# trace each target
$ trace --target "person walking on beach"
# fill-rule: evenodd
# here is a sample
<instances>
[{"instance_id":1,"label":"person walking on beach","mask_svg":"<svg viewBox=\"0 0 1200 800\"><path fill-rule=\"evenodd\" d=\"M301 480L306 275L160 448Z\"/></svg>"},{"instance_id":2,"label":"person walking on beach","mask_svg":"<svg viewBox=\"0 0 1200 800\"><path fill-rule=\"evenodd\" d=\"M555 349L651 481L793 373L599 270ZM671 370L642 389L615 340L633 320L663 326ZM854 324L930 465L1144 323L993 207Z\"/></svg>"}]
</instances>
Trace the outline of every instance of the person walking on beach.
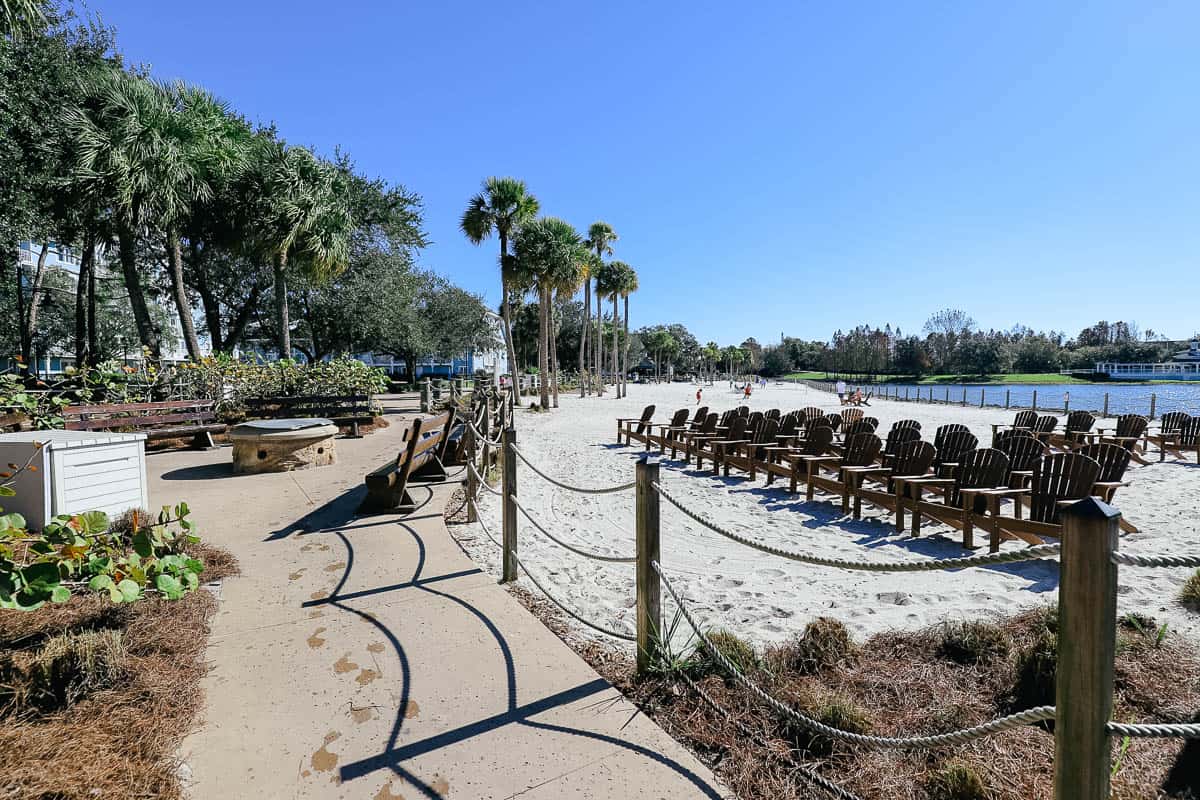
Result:
<instances>
[{"instance_id":1,"label":"person walking on beach","mask_svg":"<svg viewBox=\"0 0 1200 800\"><path fill-rule=\"evenodd\" d=\"M844 380L839 379L836 383L835 388L837 394L840 402L842 405L846 405L846 394L847 388Z\"/></svg>"},{"instance_id":2,"label":"person walking on beach","mask_svg":"<svg viewBox=\"0 0 1200 800\"><path fill-rule=\"evenodd\" d=\"M748 381L745 385L743 390L745 399L749 400L752 392L751 385Z\"/></svg>"},{"instance_id":3,"label":"person walking on beach","mask_svg":"<svg viewBox=\"0 0 1200 800\"><path fill-rule=\"evenodd\" d=\"M697 388L696 395L696 403L698 407L701 403L702 397L702 387Z\"/></svg>"}]
</instances>

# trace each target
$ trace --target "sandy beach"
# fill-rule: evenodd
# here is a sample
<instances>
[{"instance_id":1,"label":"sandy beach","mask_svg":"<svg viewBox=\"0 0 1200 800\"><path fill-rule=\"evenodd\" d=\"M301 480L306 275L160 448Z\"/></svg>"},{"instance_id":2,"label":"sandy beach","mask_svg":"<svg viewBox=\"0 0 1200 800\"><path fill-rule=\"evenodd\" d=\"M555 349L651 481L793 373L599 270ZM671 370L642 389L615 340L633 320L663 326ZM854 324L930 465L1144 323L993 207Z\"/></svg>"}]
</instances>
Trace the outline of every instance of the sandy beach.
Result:
<instances>
[{"instance_id":1,"label":"sandy beach","mask_svg":"<svg viewBox=\"0 0 1200 800\"><path fill-rule=\"evenodd\" d=\"M859 638L890 629L915 629L947 620L995 617L1056 600L1059 570L1054 562L1031 562L953 572L882 574L844 571L799 564L748 549L713 533L662 502L662 561L703 619L763 644L789 638L817 615L840 618ZM896 532L891 514L865 503L860 522L841 514L839 498L818 492L814 503L788 494L782 480L766 488L765 479L721 478L668 458L662 461L663 485L683 503L716 522L763 542L832 558L889 560L941 558L967 556L957 530L927 520L919 539ZM696 385L678 383L630 386L629 398L561 396L561 407L549 413L518 411L518 432L521 450L540 467L566 483L594 487L631 482L641 445L616 446L614 418L637 416L646 404L656 403L658 421L685 405L694 409ZM1131 467L1114 503L1142 532L1122 536L1121 549L1136 554L1200 554L1200 466L1171 461ZM522 518L519 528L520 559L558 598L588 618L625 632L634 630L633 565L601 563L575 555L549 541ZM519 498L532 514L561 538L580 547L612 555L634 554L633 490L607 495L582 495L553 487L521 463L518 469ZM1179 606L1174 597L1189 571L1125 568L1120 571L1119 611L1145 613L1194 639L1200 634L1200 617ZM989 442L992 422L1011 422L1014 412L998 409L873 401L866 413L878 417L883 433L898 419L919 419L927 441L940 423L964 423L984 442ZM803 387L775 384L756 390L748 404L755 410L779 408L785 412L810 405L837 411L836 396ZM456 533L475 561L499 576L499 552L474 526L461 526ZM742 396L721 383L704 389L704 403L717 412L743 403ZM493 533L500 531L500 499L485 492L478 503L484 521ZM1020 542L1007 542L1005 550L1026 546Z\"/></svg>"}]
</instances>

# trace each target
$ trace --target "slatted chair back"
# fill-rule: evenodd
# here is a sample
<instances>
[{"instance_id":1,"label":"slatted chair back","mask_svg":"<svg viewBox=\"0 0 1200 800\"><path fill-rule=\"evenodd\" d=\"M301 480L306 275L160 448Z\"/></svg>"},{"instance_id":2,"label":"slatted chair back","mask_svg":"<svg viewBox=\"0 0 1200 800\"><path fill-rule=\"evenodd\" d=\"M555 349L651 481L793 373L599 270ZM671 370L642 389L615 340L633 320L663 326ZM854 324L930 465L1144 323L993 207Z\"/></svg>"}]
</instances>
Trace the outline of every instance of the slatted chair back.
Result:
<instances>
[{"instance_id":1,"label":"slatted chair back","mask_svg":"<svg viewBox=\"0 0 1200 800\"><path fill-rule=\"evenodd\" d=\"M1124 438L1128 439L1141 437L1145 432L1148 426L1148 420L1144 416L1136 414L1127 414L1118 417L1115 432L1116 438Z\"/></svg>"},{"instance_id":2,"label":"slatted chair back","mask_svg":"<svg viewBox=\"0 0 1200 800\"><path fill-rule=\"evenodd\" d=\"M1132 453L1124 447L1110 443L1095 443L1081 448L1078 452L1095 460L1100 466L1098 482L1107 483L1117 483L1123 480L1124 476L1132 457Z\"/></svg>"},{"instance_id":3,"label":"slatted chair back","mask_svg":"<svg viewBox=\"0 0 1200 800\"><path fill-rule=\"evenodd\" d=\"M940 469L943 465L960 463L965 454L976 449L979 443L977 438L973 433L965 429L952 431L942 437L940 445L934 444L937 453L934 464L936 469Z\"/></svg>"},{"instance_id":4,"label":"slatted chair back","mask_svg":"<svg viewBox=\"0 0 1200 800\"><path fill-rule=\"evenodd\" d=\"M830 450L834 437L834 430L826 424L809 429L807 436L800 446L801 455L817 456L826 454Z\"/></svg>"},{"instance_id":5,"label":"slatted chair back","mask_svg":"<svg viewBox=\"0 0 1200 800\"><path fill-rule=\"evenodd\" d=\"M1182 422L1178 430L1179 442L1180 447L1184 449L1195 449L1200 441L1200 417L1189 417Z\"/></svg>"},{"instance_id":6,"label":"slatted chair back","mask_svg":"<svg viewBox=\"0 0 1200 800\"><path fill-rule=\"evenodd\" d=\"M755 411L747 417L747 430L757 430L761 424L765 417L764 413Z\"/></svg>"},{"instance_id":7,"label":"slatted chair back","mask_svg":"<svg viewBox=\"0 0 1200 800\"><path fill-rule=\"evenodd\" d=\"M843 424L843 418L840 413L831 413L825 416L825 421L833 431L837 431Z\"/></svg>"},{"instance_id":8,"label":"slatted chair back","mask_svg":"<svg viewBox=\"0 0 1200 800\"><path fill-rule=\"evenodd\" d=\"M1184 420L1188 419L1190 415L1188 413L1180 411L1174 411L1164 414L1160 419L1160 429L1163 434L1172 433L1179 430Z\"/></svg>"},{"instance_id":9,"label":"slatted chair back","mask_svg":"<svg viewBox=\"0 0 1200 800\"><path fill-rule=\"evenodd\" d=\"M782 419L779 424L776 435L778 437L795 437L798 433L799 427L799 423L796 417L790 414Z\"/></svg>"},{"instance_id":10,"label":"slatted chair back","mask_svg":"<svg viewBox=\"0 0 1200 800\"><path fill-rule=\"evenodd\" d=\"M1093 459L1077 452L1060 452L1045 456L1035 463L1031 487L1029 519L1036 522L1057 524L1060 519L1060 502L1081 499L1089 496L1100 474L1100 464Z\"/></svg>"},{"instance_id":11,"label":"slatted chair back","mask_svg":"<svg viewBox=\"0 0 1200 800\"><path fill-rule=\"evenodd\" d=\"M704 421L694 433L701 434L710 434L715 433L717 427L720 421L719 415L715 412L711 412L706 417Z\"/></svg>"},{"instance_id":12,"label":"slatted chair back","mask_svg":"<svg viewBox=\"0 0 1200 800\"><path fill-rule=\"evenodd\" d=\"M1033 428L1034 433L1050 433L1054 431L1058 423L1057 417L1053 415L1038 416Z\"/></svg>"},{"instance_id":13,"label":"slatted chair back","mask_svg":"<svg viewBox=\"0 0 1200 800\"><path fill-rule=\"evenodd\" d=\"M1029 471L1043 457L1047 448L1042 442L1027 433L1018 431L1007 431L1003 433L1014 434L1006 437L999 437L996 448L1002 450L1008 457L1010 471Z\"/></svg>"},{"instance_id":14,"label":"slatted chair back","mask_svg":"<svg viewBox=\"0 0 1200 800\"><path fill-rule=\"evenodd\" d=\"M918 420L912 419L904 419L896 422L891 426L891 430L906 428L911 428L920 431L922 426Z\"/></svg>"},{"instance_id":15,"label":"slatted chair back","mask_svg":"<svg viewBox=\"0 0 1200 800\"><path fill-rule=\"evenodd\" d=\"M737 415L736 409L732 409L724 412L720 415L718 427L728 427L731 422Z\"/></svg>"},{"instance_id":16,"label":"slatted chair back","mask_svg":"<svg viewBox=\"0 0 1200 800\"><path fill-rule=\"evenodd\" d=\"M824 417L825 413L822 409L815 407L804 407L800 412L805 419L811 419Z\"/></svg>"},{"instance_id":17,"label":"slatted chair back","mask_svg":"<svg viewBox=\"0 0 1200 800\"><path fill-rule=\"evenodd\" d=\"M1095 417L1089 411L1078 410L1070 413L1067 418L1066 425L1066 433L1069 437L1073 434L1080 434L1089 432L1095 424Z\"/></svg>"},{"instance_id":18,"label":"slatted chair back","mask_svg":"<svg viewBox=\"0 0 1200 800\"><path fill-rule=\"evenodd\" d=\"M922 441L918 438L910 440L899 445L894 456L892 464L892 476L922 476L929 472L936 455L936 450L931 443ZM895 490L894 477L889 477L886 490L890 493Z\"/></svg>"},{"instance_id":19,"label":"slatted chair back","mask_svg":"<svg viewBox=\"0 0 1200 800\"><path fill-rule=\"evenodd\" d=\"M740 416L745 417L749 416L750 410L748 406L741 406L736 409L736 413Z\"/></svg>"},{"instance_id":20,"label":"slatted chair back","mask_svg":"<svg viewBox=\"0 0 1200 800\"><path fill-rule=\"evenodd\" d=\"M920 430L912 428L894 428L887 434L884 450L884 455L894 459L897 455L901 446L906 443L919 440L920 438Z\"/></svg>"},{"instance_id":21,"label":"slatted chair back","mask_svg":"<svg viewBox=\"0 0 1200 800\"><path fill-rule=\"evenodd\" d=\"M781 416L781 410L777 408L773 409L766 411L764 416L769 419L779 420Z\"/></svg>"},{"instance_id":22,"label":"slatted chair back","mask_svg":"<svg viewBox=\"0 0 1200 800\"><path fill-rule=\"evenodd\" d=\"M670 428L680 428L685 426L688 422L690 414L689 409L683 408L676 411L672 417L670 423Z\"/></svg>"},{"instance_id":23,"label":"slatted chair back","mask_svg":"<svg viewBox=\"0 0 1200 800\"><path fill-rule=\"evenodd\" d=\"M763 458L766 454L764 448L768 446L773 446L776 442L776 437L781 427L778 419L767 418L756 433L753 439L754 448L750 458L759 459Z\"/></svg>"},{"instance_id":24,"label":"slatted chair back","mask_svg":"<svg viewBox=\"0 0 1200 800\"><path fill-rule=\"evenodd\" d=\"M644 436L651 424L651 421L656 409L655 405L652 404L645 407L640 418L636 433Z\"/></svg>"},{"instance_id":25,"label":"slatted chair back","mask_svg":"<svg viewBox=\"0 0 1200 800\"><path fill-rule=\"evenodd\" d=\"M948 423L940 426L936 429L934 439L934 444L937 449L941 450L946 437L957 432L970 432L966 425L958 423Z\"/></svg>"},{"instance_id":26,"label":"slatted chair back","mask_svg":"<svg viewBox=\"0 0 1200 800\"><path fill-rule=\"evenodd\" d=\"M749 421L747 417L737 416L731 420L728 431L722 438L729 440L740 440L746 438L746 431Z\"/></svg>"},{"instance_id":27,"label":"slatted chair back","mask_svg":"<svg viewBox=\"0 0 1200 800\"><path fill-rule=\"evenodd\" d=\"M947 494L946 504L959 509L962 504L961 489L998 488L1007 486L1010 469L1010 460L1006 453L996 448L979 448L968 452L961 458L954 482ZM986 509L986 498L978 495L974 501L974 512L982 514Z\"/></svg>"},{"instance_id":28,"label":"slatted chair back","mask_svg":"<svg viewBox=\"0 0 1200 800\"><path fill-rule=\"evenodd\" d=\"M1015 416L1013 424L1013 428L1022 429L1033 429L1037 423L1038 417L1037 412L1030 410L1024 410L1018 412Z\"/></svg>"},{"instance_id":29,"label":"slatted chair back","mask_svg":"<svg viewBox=\"0 0 1200 800\"><path fill-rule=\"evenodd\" d=\"M835 431L841 423L841 418L837 415L831 415L831 417L813 417L805 419L803 423L804 430L810 430L816 427L824 426L829 427Z\"/></svg>"},{"instance_id":30,"label":"slatted chair back","mask_svg":"<svg viewBox=\"0 0 1200 800\"><path fill-rule=\"evenodd\" d=\"M847 427L855 422L860 420L864 417L864 413L861 409L851 408L849 409L845 409L839 413L841 413L842 424Z\"/></svg>"},{"instance_id":31,"label":"slatted chair back","mask_svg":"<svg viewBox=\"0 0 1200 800\"><path fill-rule=\"evenodd\" d=\"M872 432L862 432L850 436L847 441L842 460L841 465L848 467L863 467L872 465L875 461L882 446L882 440Z\"/></svg>"},{"instance_id":32,"label":"slatted chair back","mask_svg":"<svg viewBox=\"0 0 1200 800\"><path fill-rule=\"evenodd\" d=\"M866 424L870 425L872 431L877 430L879 425L879 421L876 417L865 416L860 421Z\"/></svg>"},{"instance_id":33,"label":"slatted chair back","mask_svg":"<svg viewBox=\"0 0 1200 800\"><path fill-rule=\"evenodd\" d=\"M874 434L874 430L869 423L860 420L846 426L843 432L844 440L848 442L854 436L864 433Z\"/></svg>"},{"instance_id":34,"label":"slatted chair back","mask_svg":"<svg viewBox=\"0 0 1200 800\"><path fill-rule=\"evenodd\" d=\"M793 420L798 428L803 419L799 410L795 410L787 413L781 419L781 425L785 423L789 420Z\"/></svg>"},{"instance_id":35,"label":"slatted chair back","mask_svg":"<svg viewBox=\"0 0 1200 800\"><path fill-rule=\"evenodd\" d=\"M708 415L709 410L709 406L701 406L696 409L694 414L691 419L690 426L693 430L702 425Z\"/></svg>"}]
</instances>

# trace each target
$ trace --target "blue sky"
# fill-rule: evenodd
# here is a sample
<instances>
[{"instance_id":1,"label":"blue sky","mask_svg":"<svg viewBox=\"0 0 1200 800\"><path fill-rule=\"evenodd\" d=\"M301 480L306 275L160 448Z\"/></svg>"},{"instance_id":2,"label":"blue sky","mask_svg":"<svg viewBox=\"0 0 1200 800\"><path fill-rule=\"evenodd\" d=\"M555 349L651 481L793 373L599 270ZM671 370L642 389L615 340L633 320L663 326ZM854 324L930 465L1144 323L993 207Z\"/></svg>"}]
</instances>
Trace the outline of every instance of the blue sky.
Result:
<instances>
[{"instance_id":1,"label":"blue sky","mask_svg":"<svg viewBox=\"0 0 1200 800\"><path fill-rule=\"evenodd\" d=\"M421 261L496 303L495 243L472 247L456 229L464 203L488 174L522 176L548 212L580 227L604 218L620 233L615 255L638 268L642 288L632 301L632 324L683 321L702 340L771 342L782 333L816 339L864 321L917 332L930 313L948 305L965 309L985 328L1021 324L1073 333L1099 319L1130 319L1176 339L1196 332L1200 205L1199 5L1185 2L995 3L644 3L439 2L218 0L184 4L147 0L91 0L91 7L115 28L128 61L150 65L157 76L201 83L257 122L276 121L286 139L327 152L341 144L367 173L405 184L423 195L432 244Z\"/></svg>"}]
</instances>

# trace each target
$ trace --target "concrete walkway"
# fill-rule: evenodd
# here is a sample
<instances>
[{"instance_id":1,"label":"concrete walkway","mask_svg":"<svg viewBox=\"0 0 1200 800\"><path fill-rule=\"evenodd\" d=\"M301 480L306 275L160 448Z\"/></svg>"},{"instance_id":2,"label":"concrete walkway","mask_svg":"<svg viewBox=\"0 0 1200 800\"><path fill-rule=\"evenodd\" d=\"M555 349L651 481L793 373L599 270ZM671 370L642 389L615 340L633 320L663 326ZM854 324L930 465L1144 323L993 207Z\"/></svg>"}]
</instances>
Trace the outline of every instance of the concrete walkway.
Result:
<instances>
[{"instance_id":1,"label":"concrete walkway","mask_svg":"<svg viewBox=\"0 0 1200 800\"><path fill-rule=\"evenodd\" d=\"M389 403L391 427L360 440L339 439L337 465L293 473L234 477L228 450L154 454L148 458L153 503L189 502L203 537L237 554L243 575L225 582L208 652L213 669L205 681L207 708L201 727L184 742L181 753L195 798L573 798L716 798L724 795L707 769L636 709L462 553L445 529L441 513L455 483L417 489L422 505L414 514L355 517L364 472L395 455L405 418L401 404Z\"/></svg>"}]
</instances>

